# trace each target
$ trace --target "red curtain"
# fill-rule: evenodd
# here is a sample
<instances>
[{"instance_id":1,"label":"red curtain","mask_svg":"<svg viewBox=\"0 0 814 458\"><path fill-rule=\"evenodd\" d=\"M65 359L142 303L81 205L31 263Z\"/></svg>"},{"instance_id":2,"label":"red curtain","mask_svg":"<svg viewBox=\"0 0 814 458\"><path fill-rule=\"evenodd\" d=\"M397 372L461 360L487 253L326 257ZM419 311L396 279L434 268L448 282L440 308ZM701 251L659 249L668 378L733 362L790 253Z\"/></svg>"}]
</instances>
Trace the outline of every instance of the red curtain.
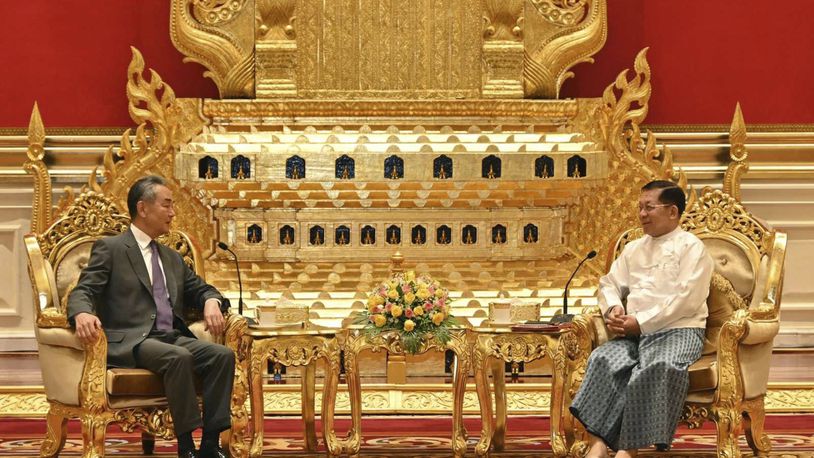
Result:
<instances>
[{"instance_id":1,"label":"red curtain","mask_svg":"<svg viewBox=\"0 0 814 458\"><path fill-rule=\"evenodd\" d=\"M596 97L624 68L630 68L639 49L650 46L648 56L653 75L653 90L647 124L729 124L737 100L741 102L747 123L797 124L814 122L814 27L814 1L717 0L684 2L671 0L608 0L609 34L605 48L596 55L596 63L575 66L576 77L564 83L563 97ZM0 40L3 68L0 77L0 127L26 127L33 103L38 100L46 127L121 127L133 124L128 115L125 87L131 44L141 50L148 67L153 68L172 86L178 97L218 97L214 84L202 76L203 68L196 64L183 64L169 37L169 0L108 1L88 0L29 0L9 6L0 17Z\"/></svg>"}]
</instances>

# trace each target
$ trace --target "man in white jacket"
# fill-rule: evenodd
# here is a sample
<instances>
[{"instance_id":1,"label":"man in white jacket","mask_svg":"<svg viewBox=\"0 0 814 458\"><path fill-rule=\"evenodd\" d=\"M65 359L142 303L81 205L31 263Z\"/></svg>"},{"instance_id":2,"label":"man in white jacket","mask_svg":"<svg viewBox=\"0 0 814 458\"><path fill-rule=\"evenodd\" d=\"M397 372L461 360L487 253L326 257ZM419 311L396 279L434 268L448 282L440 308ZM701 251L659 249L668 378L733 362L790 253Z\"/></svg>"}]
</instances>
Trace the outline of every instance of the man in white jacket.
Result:
<instances>
[{"instance_id":1,"label":"man in white jacket","mask_svg":"<svg viewBox=\"0 0 814 458\"><path fill-rule=\"evenodd\" d=\"M629 243L599 283L599 303L609 331L614 337L591 353L585 378L570 408L571 412L585 427L592 439L587 457L596 458L608 457L608 446L616 451L619 458L636 457L638 449L654 445L665 450L671 444L689 384L688 367L700 357L708 311L706 301L714 265L703 244L696 236L681 229L679 223L686 204L684 191L670 181L653 181L644 186L640 195L638 216L645 236Z\"/></svg>"}]
</instances>

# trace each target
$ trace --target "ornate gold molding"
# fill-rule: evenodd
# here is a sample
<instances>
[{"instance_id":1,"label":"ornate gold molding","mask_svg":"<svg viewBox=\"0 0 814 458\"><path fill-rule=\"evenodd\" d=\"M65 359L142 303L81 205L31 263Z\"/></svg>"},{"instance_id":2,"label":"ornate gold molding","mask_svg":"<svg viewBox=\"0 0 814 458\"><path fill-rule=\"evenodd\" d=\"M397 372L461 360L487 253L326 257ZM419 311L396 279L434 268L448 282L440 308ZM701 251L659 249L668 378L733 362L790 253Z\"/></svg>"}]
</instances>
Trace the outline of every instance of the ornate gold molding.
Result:
<instances>
[{"instance_id":1,"label":"ornate gold molding","mask_svg":"<svg viewBox=\"0 0 814 458\"><path fill-rule=\"evenodd\" d=\"M203 76L212 78L219 90L221 97L228 98L253 97L255 92L254 83L255 70L254 65L254 29L255 17L253 0L235 0L227 2L215 2L208 0L172 0L170 34L174 45L185 57L184 62L198 62L207 69Z\"/></svg>"},{"instance_id":2,"label":"ornate gold molding","mask_svg":"<svg viewBox=\"0 0 814 458\"><path fill-rule=\"evenodd\" d=\"M255 13L256 41L255 45L256 61L256 97L266 98L297 97L297 55L298 49L295 26L296 18L295 13L297 0L256 0Z\"/></svg>"},{"instance_id":3,"label":"ornate gold molding","mask_svg":"<svg viewBox=\"0 0 814 458\"><path fill-rule=\"evenodd\" d=\"M482 92L483 97L490 98L523 98L524 94L523 89L523 0L486 0L483 18L484 25L483 36L483 54L484 70Z\"/></svg>"},{"instance_id":4,"label":"ornate gold molding","mask_svg":"<svg viewBox=\"0 0 814 458\"><path fill-rule=\"evenodd\" d=\"M382 117L447 117L451 118L462 117L503 118L507 122L513 122L525 118L527 123L539 119L570 119L576 115L578 106L575 100L549 101L519 100L354 100L331 101L311 100L290 100L280 101L262 100L244 101L207 99L203 101L203 115L209 118L232 118L233 123L243 120L247 123L254 123L271 112L278 117ZM382 122L392 122L385 118Z\"/></svg>"}]
</instances>

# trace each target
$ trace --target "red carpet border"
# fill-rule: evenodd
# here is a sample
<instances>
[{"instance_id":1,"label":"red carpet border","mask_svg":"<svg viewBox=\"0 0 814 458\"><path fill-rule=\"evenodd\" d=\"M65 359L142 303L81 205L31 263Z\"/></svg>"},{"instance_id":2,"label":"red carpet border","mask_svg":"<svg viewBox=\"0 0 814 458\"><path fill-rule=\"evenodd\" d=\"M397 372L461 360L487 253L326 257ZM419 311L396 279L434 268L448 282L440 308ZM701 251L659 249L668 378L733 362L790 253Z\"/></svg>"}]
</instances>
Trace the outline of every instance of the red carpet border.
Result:
<instances>
[{"instance_id":1,"label":"red carpet border","mask_svg":"<svg viewBox=\"0 0 814 458\"><path fill-rule=\"evenodd\" d=\"M362 455L369 458L399 456L448 457L450 448L451 417L419 417L364 417L363 422ZM814 458L814 415L773 415L766 418L766 429L772 440L772 456L786 458ZM504 457L550 456L548 417L510 417L507 427L506 451L490 455ZM37 456L46 428L44 420L16 419L0 419L0 456ZM265 422L264 456L324 456L324 449L321 443L319 453L310 455L303 452L302 427L299 418L267 418ZM672 451L666 454L653 452L652 456L671 456L713 457L716 443L715 426L708 421L701 429L691 430L683 427L677 432ZM106 439L108 456L141 456L140 433L124 434L115 426L109 426ZM66 445L61 456L80 456L82 448L80 426L78 421L71 421ZM469 453L474 456L473 448L480 434L480 418L465 418L465 424L468 431ZM175 456L175 442L158 440L155 449L157 455ZM339 437L343 437L350 425L349 418L336 419L335 429ZM743 437L741 447L745 456L752 456ZM317 431L321 431L321 425L317 424ZM652 455L644 452L641 457Z\"/></svg>"}]
</instances>

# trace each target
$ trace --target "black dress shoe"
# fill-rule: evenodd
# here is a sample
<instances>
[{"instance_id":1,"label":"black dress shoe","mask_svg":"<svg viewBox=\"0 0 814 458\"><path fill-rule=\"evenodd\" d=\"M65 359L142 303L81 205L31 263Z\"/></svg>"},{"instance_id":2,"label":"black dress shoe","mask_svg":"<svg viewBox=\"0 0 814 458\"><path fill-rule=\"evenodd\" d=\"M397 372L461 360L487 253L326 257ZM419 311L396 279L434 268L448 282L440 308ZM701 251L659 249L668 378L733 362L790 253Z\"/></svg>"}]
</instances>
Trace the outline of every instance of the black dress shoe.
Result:
<instances>
[{"instance_id":1,"label":"black dress shoe","mask_svg":"<svg viewBox=\"0 0 814 458\"><path fill-rule=\"evenodd\" d=\"M214 447L206 447L201 449L198 455L199 458L228 458L229 456L224 449L218 446Z\"/></svg>"},{"instance_id":2,"label":"black dress shoe","mask_svg":"<svg viewBox=\"0 0 814 458\"><path fill-rule=\"evenodd\" d=\"M198 452L194 450L189 450L187 451L179 452L178 455L179 458L198 458L199 456Z\"/></svg>"}]
</instances>

